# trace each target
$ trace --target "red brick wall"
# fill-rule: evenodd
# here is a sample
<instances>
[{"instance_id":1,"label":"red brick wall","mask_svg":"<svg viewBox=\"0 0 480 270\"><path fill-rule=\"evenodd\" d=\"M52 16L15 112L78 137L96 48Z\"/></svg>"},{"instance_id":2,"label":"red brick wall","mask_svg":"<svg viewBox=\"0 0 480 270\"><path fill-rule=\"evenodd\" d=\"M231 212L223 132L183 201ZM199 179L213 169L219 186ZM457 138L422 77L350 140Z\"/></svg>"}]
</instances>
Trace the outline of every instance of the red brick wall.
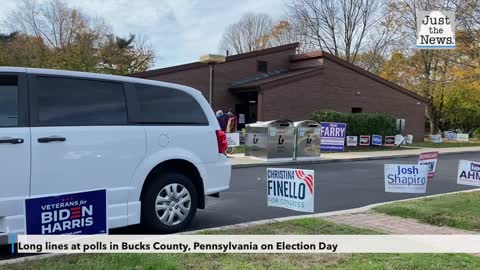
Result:
<instances>
[{"instance_id":1,"label":"red brick wall","mask_svg":"<svg viewBox=\"0 0 480 270\"><path fill-rule=\"evenodd\" d=\"M234 81L262 74L257 72L257 60L268 61L268 70L272 71L289 67L289 55L295 54L295 48L286 50L266 55L262 55L218 64L215 68L214 89L214 110L222 109L224 111L230 108L235 108L235 104L238 103L236 97L230 93L228 89L233 80ZM177 83L193 87L201 91L208 101L209 67L205 63L205 67L191 69L153 76L143 78Z\"/></svg>"},{"instance_id":2,"label":"red brick wall","mask_svg":"<svg viewBox=\"0 0 480 270\"><path fill-rule=\"evenodd\" d=\"M262 110L259 114L263 120L270 120L284 118L295 120L308 119L309 114L315 111L327 109L343 112L351 112L352 107L360 107L365 112L383 112L391 114L396 117L406 119L406 132L413 135L415 140L423 140L425 116L425 107L423 103L419 105L418 100L367 77L331 61L324 59L324 68L314 75L300 80L277 85L262 91ZM356 94L357 90L360 94Z\"/></svg>"}]
</instances>

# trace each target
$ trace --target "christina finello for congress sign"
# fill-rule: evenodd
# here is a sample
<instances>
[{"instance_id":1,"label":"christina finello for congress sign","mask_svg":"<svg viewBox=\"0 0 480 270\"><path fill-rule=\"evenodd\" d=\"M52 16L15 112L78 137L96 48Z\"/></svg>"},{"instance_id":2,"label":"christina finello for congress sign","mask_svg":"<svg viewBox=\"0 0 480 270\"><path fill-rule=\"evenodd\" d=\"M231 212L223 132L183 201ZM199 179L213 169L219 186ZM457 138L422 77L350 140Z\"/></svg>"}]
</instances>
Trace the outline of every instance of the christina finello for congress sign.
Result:
<instances>
[{"instance_id":1,"label":"christina finello for congress sign","mask_svg":"<svg viewBox=\"0 0 480 270\"><path fill-rule=\"evenodd\" d=\"M472 186L480 186L480 162L469 161L465 160L460 160L459 163L458 173L457 184L467 185Z\"/></svg>"},{"instance_id":2,"label":"christina finello for congress sign","mask_svg":"<svg viewBox=\"0 0 480 270\"><path fill-rule=\"evenodd\" d=\"M416 44L418 49L451 49L455 48L455 11L417 11L417 40Z\"/></svg>"},{"instance_id":3,"label":"christina finello for congress sign","mask_svg":"<svg viewBox=\"0 0 480 270\"><path fill-rule=\"evenodd\" d=\"M106 234L108 231L107 221L106 190L99 190L50 196L30 198L25 200L25 209L26 233L30 235L74 234Z\"/></svg>"},{"instance_id":4,"label":"christina finello for congress sign","mask_svg":"<svg viewBox=\"0 0 480 270\"><path fill-rule=\"evenodd\" d=\"M314 212L314 171L312 170L293 169L275 168L267 168L267 206L280 207L303 212Z\"/></svg>"},{"instance_id":5,"label":"christina finello for congress sign","mask_svg":"<svg viewBox=\"0 0 480 270\"><path fill-rule=\"evenodd\" d=\"M425 193L426 191L428 175L429 167L425 165L397 164L385 164L385 192L398 193Z\"/></svg>"}]
</instances>

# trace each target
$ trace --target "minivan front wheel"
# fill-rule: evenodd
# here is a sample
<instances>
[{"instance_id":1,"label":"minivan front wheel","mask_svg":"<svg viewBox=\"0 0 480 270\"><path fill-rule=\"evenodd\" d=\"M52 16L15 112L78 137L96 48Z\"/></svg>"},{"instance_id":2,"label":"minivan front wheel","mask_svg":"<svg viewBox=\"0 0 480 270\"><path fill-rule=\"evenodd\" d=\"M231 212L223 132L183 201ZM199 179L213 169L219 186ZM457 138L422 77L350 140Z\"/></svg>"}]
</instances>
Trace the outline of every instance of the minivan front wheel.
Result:
<instances>
[{"instance_id":1,"label":"minivan front wheel","mask_svg":"<svg viewBox=\"0 0 480 270\"><path fill-rule=\"evenodd\" d=\"M192 220L195 215L197 208L197 191L189 178L181 174L174 173L160 174L147 188L142 201L142 223L154 230L164 233L171 233L179 231L185 228Z\"/></svg>"}]
</instances>

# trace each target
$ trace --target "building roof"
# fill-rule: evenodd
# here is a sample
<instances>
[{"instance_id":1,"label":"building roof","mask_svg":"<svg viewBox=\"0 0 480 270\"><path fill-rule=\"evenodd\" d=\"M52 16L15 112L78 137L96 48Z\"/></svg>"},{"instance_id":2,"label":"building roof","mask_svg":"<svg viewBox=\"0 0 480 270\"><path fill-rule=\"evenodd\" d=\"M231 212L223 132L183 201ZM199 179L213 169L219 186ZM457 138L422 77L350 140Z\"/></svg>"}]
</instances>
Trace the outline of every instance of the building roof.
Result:
<instances>
[{"instance_id":1,"label":"building roof","mask_svg":"<svg viewBox=\"0 0 480 270\"><path fill-rule=\"evenodd\" d=\"M206 67L206 64L199 62L190 63L152 70L147 71L138 73L129 74L129 76L136 77L140 77L140 78L158 75L162 75L168 73L182 71L195 68ZM239 60L251 57L254 57L262 55L270 54L287 50L291 50L297 48L299 45L298 41L297 43L293 43L275 47L235 55L227 56L224 62L230 62ZM221 65L222 63L218 64Z\"/></svg>"},{"instance_id":2,"label":"building roof","mask_svg":"<svg viewBox=\"0 0 480 270\"><path fill-rule=\"evenodd\" d=\"M231 90L242 89L255 89L259 90L262 87L269 86L276 83L284 83L288 79L292 79L297 80L306 76L315 74L323 68L309 68L307 69L303 69L286 72L277 75L269 76L264 78L260 78L256 80L249 81L241 84L235 84L230 87Z\"/></svg>"},{"instance_id":3,"label":"building roof","mask_svg":"<svg viewBox=\"0 0 480 270\"><path fill-rule=\"evenodd\" d=\"M303 78L312 74L315 74L323 68L321 65L317 67L310 67L299 69L275 71L270 74L260 75L242 79L232 82L230 89L234 91L236 90L254 89L258 90L262 87L270 86L276 83L284 83L286 79L294 80ZM412 91L408 90L397 84L382 78L362 68L324 51L313 51L307 53L291 55L289 61L293 63L317 58L322 59L327 59L335 63L376 81L404 94L426 103L426 99ZM206 67L206 64L198 62L194 62L186 64L131 74L129 76L142 78L146 78L157 75L162 75L174 72L180 72L186 70L197 68ZM299 42L265 49L226 57L226 63L247 58L260 56L288 50L296 49L299 45ZM225 64L221 62L219 65Z\"/></svg>"}]
</instances>

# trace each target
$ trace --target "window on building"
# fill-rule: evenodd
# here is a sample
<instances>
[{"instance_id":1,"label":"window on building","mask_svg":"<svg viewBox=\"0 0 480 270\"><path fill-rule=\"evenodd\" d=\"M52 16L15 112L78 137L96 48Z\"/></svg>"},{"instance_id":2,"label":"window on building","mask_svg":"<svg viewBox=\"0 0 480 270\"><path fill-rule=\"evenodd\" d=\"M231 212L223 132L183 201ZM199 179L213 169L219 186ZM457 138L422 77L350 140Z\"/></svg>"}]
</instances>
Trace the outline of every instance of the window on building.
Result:
<instances>
[{"instance_id":1,"label":"window on building","mask_svg":"<svg viewBox=\"0 0 480 270\"><path fill-rule=\"evenodd\" d=\"M265 61L259 61L261 60L257 61L257 70L258 72L267 73L268 71L268 63Z\"/></svg>"},{"instance_id":2,"label":"window on building","mask_svg":"<svg viewBox=\"0 0 480 270\"><path fill-rule=\"evenodd\" d=\"M362 108L358 107L353 107L351 111L353 113L362 113Z\"/></svg>"},{"instance_id":3,"label":"window on building","mask_svg":"<svg viewBox=\"0 0 480 270\"><path fill-rule=\"evenodd\" d=\"M201 107L193 97L182 91L175 89L157 86L140 84L136 84L136 91L139 104L141 122L146 123L175 124L208 125L208 121Z\"/></svg>"},{"instance_id":4,"label":"window on building","mask_svg":"<svg viewBox=\"0 0 480 270\"><path fill-rule=\"evenodd\" d=\"M38 118L40 126L74 126L115 125L123 125L127 123L127 117L126 102L122 84L118 83L98 81L93 80L38 76L36 80L36 94L38 98Z\"/></svg>"},{"instance_id":5,"label":"window on building","mask_svg":"<svg viewBox=\"0 0 480 270\"><path fill-rule=\"evenodd\" d=\"M13 127L18 126L18 97L17 76L0 76L0 127Z\"/></svg>"}]
</instances>

